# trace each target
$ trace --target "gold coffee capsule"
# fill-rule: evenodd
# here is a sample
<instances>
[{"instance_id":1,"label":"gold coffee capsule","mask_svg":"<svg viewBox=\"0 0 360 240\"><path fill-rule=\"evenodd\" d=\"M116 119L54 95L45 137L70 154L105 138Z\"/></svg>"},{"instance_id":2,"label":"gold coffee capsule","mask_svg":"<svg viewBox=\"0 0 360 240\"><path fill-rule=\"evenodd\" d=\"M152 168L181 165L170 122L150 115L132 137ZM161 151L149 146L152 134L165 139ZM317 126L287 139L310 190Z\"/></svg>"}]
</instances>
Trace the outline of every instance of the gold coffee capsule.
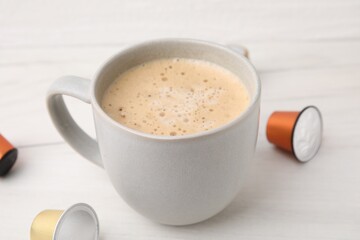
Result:
<instances>
[{"instance_id":1,"label":"gold coffee capsule","mask_svg":"<svg viewBox=\"0 0 360 240\"><path fill-rule=\"evenodd\" d=\"M306 162L312 159L316 154L320 148L323 128L322 116L318 108L314 106L308 106L299 112L293 111L279 111L272 113L268 121L266 133L268 141L281 148L293 154L298 161L302 162Z\"/></svg>"},{"instance_id":2,"label":"gold coffee capsule","mask_svg":"<svg viewBox=\"0 0 360 240\"><path fill-rule=\"evenodd\" d=\"M13 147L13 146L4 136L0 134L0 176L3 176L7 174L13 166L15 164L17 157L18 153L17 149Z\"/></svg>"},{"instance_id":3,"label":"gold coffee capsule","mask_svg":"<svg viewBox=\"0 0 360 240\"><path fill-rule=\"evenodd\" d=\"M30 240L67 240L71 239L92 240L99 240L99 224L97 216L93 208L86 204L82 203L78 203L65 210L45 210L39 213L35 218L31 226L30 235Z\"/></svg>"}]
</instances>

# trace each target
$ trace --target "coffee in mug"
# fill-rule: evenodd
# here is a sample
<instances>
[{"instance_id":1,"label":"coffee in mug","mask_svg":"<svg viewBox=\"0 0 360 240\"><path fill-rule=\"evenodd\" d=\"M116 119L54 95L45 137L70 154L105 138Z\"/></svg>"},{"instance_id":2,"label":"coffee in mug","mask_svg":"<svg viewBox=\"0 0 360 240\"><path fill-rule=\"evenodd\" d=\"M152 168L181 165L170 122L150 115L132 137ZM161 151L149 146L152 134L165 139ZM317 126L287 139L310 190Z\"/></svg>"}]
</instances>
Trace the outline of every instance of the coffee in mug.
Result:
<instances>
[{"instance_id":1,"label":"coffee in mug","mask_svg":"<svg viewBox=\"0 0 360 240\"><path fill-rule=\"evenodd\" d=\"M47 104L50 116L55 126L70 146L91 162L105 169L113 186L126 203L143 216L160 223L172 225L184 225L196 223L214 216L226 207L238 194L249 170L255 150L259 123L261 83L255 69L244 55L246 51L238 47L231 47L203 41L187 39L160 39L142 43L125 49L112 57L104 63L92 80L74 76L65 76L58 79L50 86L47 96ZM72 96L91 105L96 133L96 139L91 138L74 121L65 104L63 95ZM122 215L114 213L114 220Z\"/></svg>"},{"instance_id":2,"label":"coffee in mug","mask_svg":"<svg viewBox=\"0 0 360 240\"><path fill-rule=\"evenodd\" d=\"M169 58L152 60L134 67L120 74L112 84L107 89L102 99L102 109L114 120L130 128L151 134L171 136L191 134L209 130L226 124L241 114L249 104L249 93L239 77L230 71L216 64L201 60L182 58Z\"/></svg>"}]
</instances>

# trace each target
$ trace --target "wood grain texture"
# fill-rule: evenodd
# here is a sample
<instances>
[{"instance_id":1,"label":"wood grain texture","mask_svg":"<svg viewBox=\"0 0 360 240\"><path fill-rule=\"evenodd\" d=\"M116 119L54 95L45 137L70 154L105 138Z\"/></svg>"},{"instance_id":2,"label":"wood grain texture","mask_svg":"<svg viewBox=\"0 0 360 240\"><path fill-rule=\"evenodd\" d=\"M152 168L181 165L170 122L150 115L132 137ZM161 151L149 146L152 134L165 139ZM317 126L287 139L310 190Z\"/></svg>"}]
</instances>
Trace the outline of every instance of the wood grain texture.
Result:
<instances>
[{"instance_id":1,"label":"wood grain texture","mask_svg":"<svg viewBox=\"0 0 360 240\"><path fill-rule=\"evenodd\" d=\"M10 1L0 0L0 132L19 148L20 156L12 172L5 178L0 178L0 239L25 239L29 237L29 230L33 217L44 208L65 208L77 202L86 202L93 206L99 215L101 228L101 240L124 239L252 239L256 240L269 239L344 239L353 240L360 239L360 85L360 2L355 0L303 1L293 0L257 1L212 0L206 1L170 1L158 0L150 2L138 1ZM249 48L251 60L258 70L262 81L262 104L258 145L253 169L243 190L231 205L214 218L202 223L185 227L169 227L150 222L130 209L113 189L104 171L87 162L64 143L50 121L45 107L45 94L50 83L59 76L69 74L92 78L103 61L115 53L136 42L158 37L188 37L205 39L222 43L244 44ZM323 144L317 157L307 164L300 164L287 154L275 148L268 143L265 136L265 127L268 116L275 110L295 110L311 104L318 106L322 112L324 120ZM76 120L94 137L94 131L90 106L69 98L67 102Z\"/></svg>"},{"instance_id":2,"label":"wood grain texture","mask_svg":"<svg viewBox=\"0 0 360 240\"><path fill-rule=\"evenodd\" d=\"M266 41L279 40L360 39L360 2L356 0L318 0L312 1L290 0L279 0L269 1L259 0L251 1L217 0L200 1L184 0L180 2L175 0L167 0L143 1L139 0L127 1L110 0L106 1L97 0L57 1L36 0L30 1L12 1L2 0L0 4L1 13L0 18L0 47L49 47L63 45L77 47L89 45L93 46L123 43L130 43L151 38L166 37L187 37L205 39L212 39L216 41L241 40Z\"/></svg>"}]
</instances>

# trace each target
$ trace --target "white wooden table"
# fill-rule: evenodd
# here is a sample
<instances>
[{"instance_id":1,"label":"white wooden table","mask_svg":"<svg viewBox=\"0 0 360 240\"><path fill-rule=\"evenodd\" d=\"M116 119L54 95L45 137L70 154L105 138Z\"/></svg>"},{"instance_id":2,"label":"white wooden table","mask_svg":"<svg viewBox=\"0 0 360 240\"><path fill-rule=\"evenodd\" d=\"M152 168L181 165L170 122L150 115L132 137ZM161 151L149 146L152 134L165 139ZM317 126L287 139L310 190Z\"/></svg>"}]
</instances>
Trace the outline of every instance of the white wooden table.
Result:
<instances>
[{"instance_id":1,"label":"white wooden table","mask_svg":"<svg viewBox=\"0 0 360 240\"><path fill-rule=\"evenodd\" d=\"M98 213L101 229L101 240L130 239L302 239L360 239L360 2L356 0L285 1L281 0L268 1L264 0L251 1L221 0L197 1L186 0L126 1L84 1L47 1L43 0L23 1L0 0L0 132L19 148L20 156L12 172L6 178L0 178L0 240L29 239L29 230L33 217L40 211L47 208L65 208L77 202L86 202L93 206ZM203 223L185 227L175 227L163 226L149 221L136 213L116 194L103 170L85 161L64 142L51 123L45 107L45 93L51 81L64 74L72 74L91 78L101 63L107 58L125 47L137 42L159 37L182 37L197 38L224 43L238 43L246 45L262 79L263 89L259 138L253 171L244 189L232 204L217 216ZM287 154L276 149L267 142L265 135L265 126L268 116L275 110L298 110L309 104L317 105L323 113L324 125L323 145L315 159L307 164L300 164ZM90 133L94 134L90 106L68 98L68 104L78 122Z\"/></svg>"}]
</instances>

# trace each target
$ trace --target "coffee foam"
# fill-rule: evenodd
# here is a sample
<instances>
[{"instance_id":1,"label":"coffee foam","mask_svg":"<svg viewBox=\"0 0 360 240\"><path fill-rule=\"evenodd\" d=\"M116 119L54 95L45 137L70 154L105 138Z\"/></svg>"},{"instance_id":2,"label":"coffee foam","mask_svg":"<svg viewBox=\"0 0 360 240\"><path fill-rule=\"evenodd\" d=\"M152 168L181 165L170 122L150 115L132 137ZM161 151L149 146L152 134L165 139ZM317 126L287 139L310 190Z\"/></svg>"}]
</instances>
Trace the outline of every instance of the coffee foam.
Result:
<instances>
[{"instance_id":1,"label":"coffee foam","mask_svg":"<svg viewBox=\"0 0 360 240\"><path fill-rule=\"evenodd\" d=\"M123 125L137 130L156 135L168 135L172 136L190 134L216 128L229 122L241 114L249 104L249 94L239 78L229 71L215 64L199 60L179 58L172 59L160 59L148 62L128 70L120 75L107 89L102 100L102 107L109 116Z\"/></svg>"}]
</instances>

